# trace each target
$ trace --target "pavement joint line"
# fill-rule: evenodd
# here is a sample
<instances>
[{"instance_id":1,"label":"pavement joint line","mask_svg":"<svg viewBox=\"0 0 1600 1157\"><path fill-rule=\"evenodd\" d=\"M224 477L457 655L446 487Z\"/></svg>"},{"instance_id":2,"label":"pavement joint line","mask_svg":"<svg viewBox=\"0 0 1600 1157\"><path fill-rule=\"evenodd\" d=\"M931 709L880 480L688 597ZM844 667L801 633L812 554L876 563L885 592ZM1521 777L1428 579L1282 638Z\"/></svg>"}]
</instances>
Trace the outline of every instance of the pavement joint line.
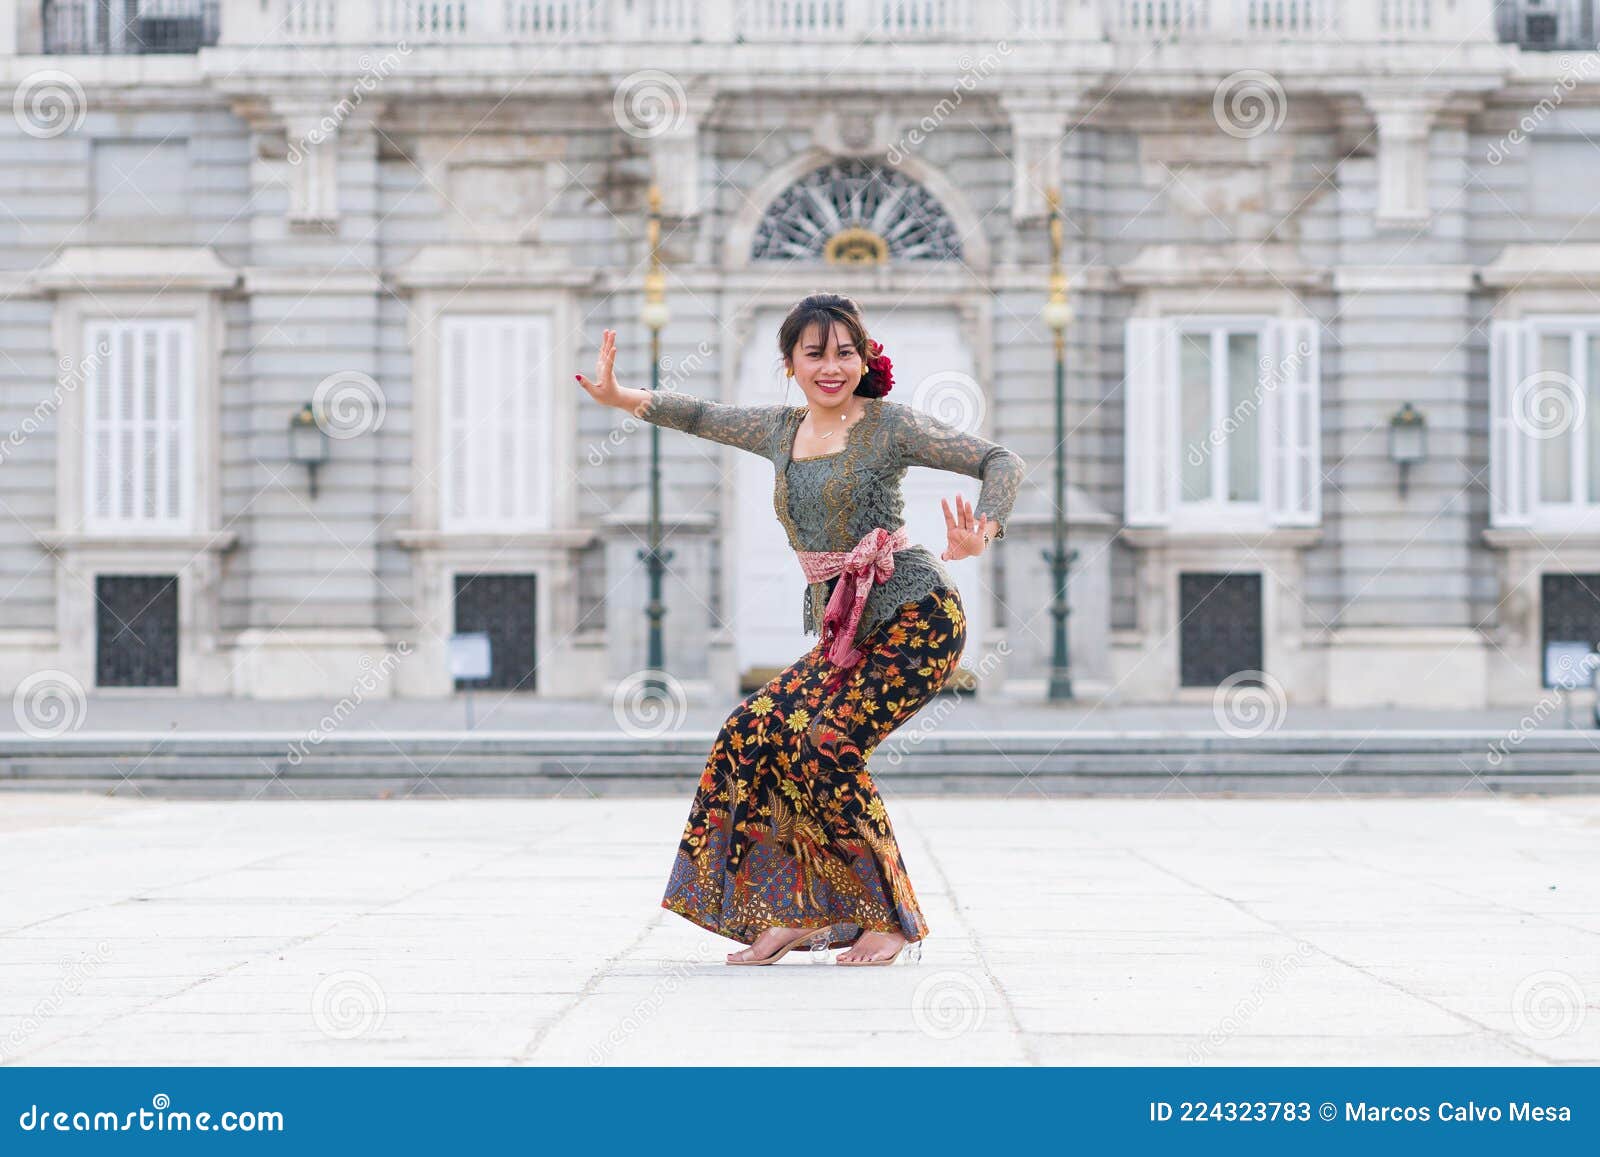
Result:
<instances>
[{"instance_id":1,"label":"pavement joint line","mask_svg":"<svg viewBox=\"0 0 1600 1157\"><path fill-rule=\"evenodd\" d=\"M245 950L246 958L231 966L193 980L175 991L158 994L148 1001L124 1010L80 1031L47 1041L42 1047L48 1047L96 1034L113 1023L150 1010L171 999L185 995L266 957L300 948L352 920L363 919L394 905L411 899L443 883L448 883L508 856L521 853L525 846L520 845L513 849L496 854L442 878L433 880L373 908L363 910L335 920L322 928L290 938L273 947L254 953ZM267 860L279 858L289 853L279 850L261 859ZM224 871L229 872L241 870L250 865L234 865ZM307 1009L311 1007L312 997L309 985L306 997ZM112 907L126 903L124 899L98 908ZM240 807L248 806L254 801L237 801ZM63 913L48 918L59 919Z\"/></svg>"},{"instance_id":2,"label":"pavement joint line","mask_svg":"<svg viewBox=\"0 0 1600 1157\"><path fill-rule=\"evenodd\" d=\"M1248 905L1216 891L1205 884L1187 878L1177 871L1151 859L1149 855L1136 849L1130 849L1132 855L1152 868L1233 908L1250 919L1263 924L1292 941L1308 943L1319 953L1369 980L1437 1010L1479 1032L1490 1034L1497 1042L1532 1059L1555 1064L1555 1059L1524 1046L1512 1036L1424 994L1413 991L1400 982L1383 975L1316 942L1311 935L1292 931L1284 925L1251 909Z\"/></svg>"},{"instance_id":3,"label":"pavement joint line","mask_svg":"<svg viewBox=\"0 0 1600 1157\"><path fill-rule=\"evenodd\" d=\"M1446 882L1406 872L1399 868L1386 866L1382 869L1334 850L1329 853L1333 859L1352 864L1389 876L1401 876L1484 905L1497 907L1522 917L1532 919L1582 935L1600 937L1600 931L1552 918L1547 913L1521 908L1502 900L1493 897L1464 891Z\"/></svg>"},{"instance_id":4,"label":"pavement joint line","mask_svg":"<svg viewBox=\"0 0 1600 1157\"><path fill-rule=\"evenodd\" d=\"M648 940L653 933L664 926L664 919L668 914L665 909L658 909L628 944L619 952L607 958L597 966L581 988L554 1018L537 1030L532 1038L516 1055L513 1064L531 1064L535 1055L558 1026L579 1009L582 1005L611 974L613 969L624 961Z\"/></svg>"},{"instance_id":5,"label":"pavement joint line","mask_svg":"<svg viewBox=\"0 0 1600 1157\"><path fill-rule=\"evenodd\" d=\"M992 968L980 937L963 909L958 893L932 845L914 817L910 826L934 875L943 887L956 918L965 930L982 972L996 993L1025 1063L1036 1067L1042 1063L1030 1040L1031 1034L1024 1030L1013 1003L1003 983ZM926 967L926 958L918 961L918 967Z\"/></svg>"}]
</instances>

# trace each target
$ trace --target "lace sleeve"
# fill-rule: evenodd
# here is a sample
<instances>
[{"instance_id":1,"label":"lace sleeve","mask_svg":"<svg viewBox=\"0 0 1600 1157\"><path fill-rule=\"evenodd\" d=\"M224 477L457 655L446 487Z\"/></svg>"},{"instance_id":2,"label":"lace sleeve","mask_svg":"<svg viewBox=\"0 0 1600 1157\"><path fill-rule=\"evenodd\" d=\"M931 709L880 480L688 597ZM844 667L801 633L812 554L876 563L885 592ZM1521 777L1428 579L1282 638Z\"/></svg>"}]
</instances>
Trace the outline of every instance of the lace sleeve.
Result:
<instances>
[{"instance_id":1,"label":"lace sleeve","mask_svg":"<svg viewBox=\"0 0 1600 1157\"><path fill-rule=\"evenodd\" d=\"M902 405L895 440L901 462L907 466L923 466L959 473L982 480L979 496L974 505L974 515L986 515L996 524L995 539L1004 537L1005 525L1025 475L1026 462L1020 455L993 441L964 431L951 423L910 405Z\"/></svg>"},{"instance_id":2,"label":"lace sleeve","mask_svg":"<svg viewBox=\"0 0 1600 1157\"><path fill-rule=\"evenodd\" d=\"M708 400L672 390L661 389L652 392L646 404L636 416L654 424L678 429L693 435L740 448L770 458L772 437L788 407L780 405L740 406Z\"/></svg>"}]
</instances>

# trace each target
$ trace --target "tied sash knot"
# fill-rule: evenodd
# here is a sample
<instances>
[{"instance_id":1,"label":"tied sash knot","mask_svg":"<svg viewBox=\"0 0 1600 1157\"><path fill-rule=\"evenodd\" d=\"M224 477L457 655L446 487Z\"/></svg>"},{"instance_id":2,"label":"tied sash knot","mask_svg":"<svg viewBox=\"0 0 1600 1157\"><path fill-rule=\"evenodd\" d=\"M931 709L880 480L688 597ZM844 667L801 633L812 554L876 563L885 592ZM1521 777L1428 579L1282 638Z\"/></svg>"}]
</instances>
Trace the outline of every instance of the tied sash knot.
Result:
<instances>
[{"instance_id":1,"label":"tied sash knot","mask_svg":"<svg viewBox=\"0 0 1600 1157\"><path fill-rule=\"evenodd\" d=\"M849 551L797 552L808 582L824 581L836 575L842 576L834 588L826 609L822 634L828 660L840 668L853 667L864 654L852 644L870 589L874 584L886 582L895 569L894 553L911 545L907 529L902 526L893 532L874 527Z\"/></svg>"}]
</instances>

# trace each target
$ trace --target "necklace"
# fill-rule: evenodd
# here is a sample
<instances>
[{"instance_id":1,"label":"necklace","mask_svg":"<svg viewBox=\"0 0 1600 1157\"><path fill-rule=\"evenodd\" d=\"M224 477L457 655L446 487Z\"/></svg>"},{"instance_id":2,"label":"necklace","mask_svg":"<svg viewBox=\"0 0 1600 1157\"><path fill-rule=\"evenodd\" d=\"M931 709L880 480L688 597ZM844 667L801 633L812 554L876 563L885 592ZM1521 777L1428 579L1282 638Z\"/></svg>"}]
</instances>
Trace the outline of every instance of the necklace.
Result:
<instances>
[{"instance_id":1,"label":"necklace","mask_svg":"<svg viewBox=\"0 0 1600 1157\"><path fill-rule=\"evenodd\" d=\"M838 429L825 432L820 432L816 435L821 439L827 439L831 437L840 430L845 429L848 423L848 419L846 415L840 414L841 425ZM808 407L807 414L811 415L815 423L815 415Z\"/></svg>"}]
</instances>

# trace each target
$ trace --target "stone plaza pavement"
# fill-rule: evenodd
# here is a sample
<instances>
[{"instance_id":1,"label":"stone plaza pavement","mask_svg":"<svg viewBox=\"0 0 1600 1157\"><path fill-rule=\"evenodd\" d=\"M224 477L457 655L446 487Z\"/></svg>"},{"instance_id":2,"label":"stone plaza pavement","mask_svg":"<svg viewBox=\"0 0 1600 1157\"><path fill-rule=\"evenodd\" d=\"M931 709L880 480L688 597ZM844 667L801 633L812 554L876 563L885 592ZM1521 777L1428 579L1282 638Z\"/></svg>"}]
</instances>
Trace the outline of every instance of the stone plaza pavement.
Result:
<instances>
[{"instance_id":1,"label":"stone plaza pavement","mask_svg":"<svg viewBox=\"0 0 1600 1157\"><path fill-rule=\"evenodd\" d=\"M14 792L0 800L0 1064L157 1064L1511 1064L1600 1063L1600 796L1463 798L1075 799L892 796L886 800L932 933L920 964L844 969L793 952L776 967L733 969L721 963L731 944L658 907L688 798L195 802Z\"/></svg>"}]
</instances>

